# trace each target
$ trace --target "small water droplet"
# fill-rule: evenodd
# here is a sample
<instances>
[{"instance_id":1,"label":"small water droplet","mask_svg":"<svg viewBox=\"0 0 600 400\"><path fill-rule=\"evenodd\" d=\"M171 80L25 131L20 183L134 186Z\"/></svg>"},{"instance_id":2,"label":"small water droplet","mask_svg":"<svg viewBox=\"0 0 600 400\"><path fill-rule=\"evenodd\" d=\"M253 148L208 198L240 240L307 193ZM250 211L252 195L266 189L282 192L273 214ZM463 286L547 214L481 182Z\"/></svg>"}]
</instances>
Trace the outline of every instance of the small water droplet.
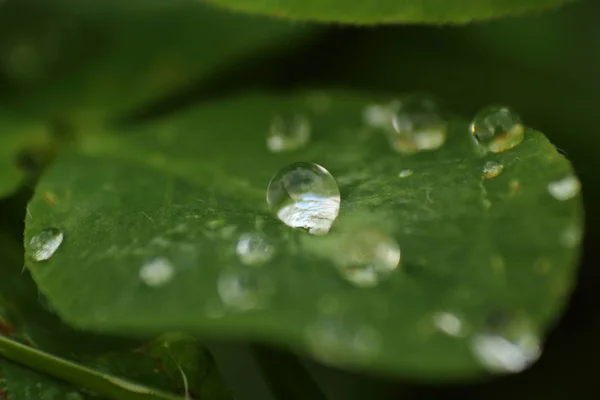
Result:
<instances>
[{"instance_id":1,"label":"small water droplet","mask_svg":"<svg viewBox=\"0 0 600 400\"><path fill-rule=\"evenodd\" d=\"M374 128L378 128L387 129L392 127L392 122L395 110L397 107L397 103L393 103L388 105L375 104L369 105L363 109L363 120L366 125Z\"/></svg>"},{"instance_id":2,"label":"small water droplet","mask_svg":"<svg viewBox=\"0 0 600 400\"><path fill-rule=\"evenodd\" d=\"M451 336L458 337L463 335L464 331L463 323L461 319L456 315L452 313L448 312L439 312L434 314L433 319L434 323L439 330Z\"/></svg>"},{"instance_id":3,"label":"small water droplet","mask_svg":"<svg viewBox=\"0 0 600 400\"><path fill-rule=\"evenodd\" d=\"M475 357L483 366L491 372L498 373L517 373L523 371L534 363L541 356L541 347L540 338L535 334L527 320L520 318L503 322L503 326L498 326L486 332L475 335L471 342L471 348Z\"/></svg>"},{"instance_id":4,"label":"small water droplet","mask_svg":"<svg viewBox=\"0 0 600 400\"><path fill-rule=\"evenodd\" d=\"M571 225L563 230L560 237L560 241L563 246L569 248L576 248L581 244L583 233L582 229L575 225Z\"/></svg>"},{"instance_id":5,"label":"small water droplet","mask_svg":"<svg viewBox=\"0 0 600 400\"><path fill-rule=\"evenodd\" d=\"M405 169L401 171L400 171L398 175L401 178L405 178L410 176L414 174L413 170L409 169Z\"/></svg>"},{"instance_id":6,"label":"small water droplet","mask_svg":"<svg viewBox=\"0 0 600 400\"><path fill-rule=\"evenodd\" d=\"M275 252L275 248L271 244L266 236L259 233L243 233L237 242L236 251L241 262L246 265L260 265L270 261Z\"/></svg>"},{"instance_id":7,"label":"small water droplet","mask_svg":"<svg viewBox=\"0 0 600 400\"><path fill-rule=\"evenodd\" d=\"M320 320L306 327L304 333L307 348L312 353L314 357L325 363L333 365L343 365L368 362L378 354L381 348L381 338L378 332L372 326L365 324L357 324L338 318L328 317Z\"/></svg>"},{"instance_id":8,"label":"small water droplet","mask_svg":"<svg viewBox=\"0 0 600 400\"><path fill-rule=\"evenodd\" d=\"M564 201L569 200L576 197L580 192L581 188L581 184L577 177L573 176L569 176L564 178L550 183L547 188L551 196L560 201Z\"/></svg>"},{"instance_id":9,"label":"small water droplet","mask_svg":"<svg viewBox=\"0 0 600 400\"><path fill-rule=\"evenodd\" d=\"M488 180L496 177L502 173L504 169L504 165L500 163L495 161L489 161L484 164L483 171L483 175L484 179L488 179Z\"/></svg>"},{"instance_id":10,"label":"small water droplet","mask_svg":"<svg viewBox=\"0 0 600 400\"><path fill-rule=\"evenodd\" d=\"M309 233L316 235L322 235L328 232L338 215L340 206L340 193L337 183L333 177L325 168L313 163L301 162L288 165L277 172L270 181L267 191L267 201L270 209L280 220L290 227L307 229Z\"/></svg>"},{"instance_id":11,"label":"small water droplet","mask_svg":"<svg viewBox=\"0 0 600 400\"><path fill-rule=\"evenodd\" d=\"M296 115L292 117L285 117L277 115L273 118L267 138L267 146L269 150L276 153L286 151L291 151L296 150L306 145L310 139L311 131L310 123L307 117L300 115Z\"/></svg>"},{"instance_id":12,"label":"small water droplet","mask_svg":"<svg viewBox=\"0 0 600 400\"><path fill-rule=\"evenodd\" d=\"M158 287L162 286L170 281L174 274L174 269L172 264L168 259L161 257L157 257L144 264L140 269L139 276L143 283L151 287Z\"/></svg>"},{"instance_id":13,"label":"small water droplet","mask_svg":"<svg viewBox=\"0 0 600 400\"><path fill-rule=\"evenodd\" d=\"M239 311L246 311L265 307L266 303L273 293L275 288L271 280L264 274L259 274L253 269L243 268L245 269L234 269L223 271L218 280L217 289L223 303L227 306Z\"/></svg>"},{"instance_id":14,"label":"small water droplet","mask_svg":"<svg viewBox=\"0 0 600 400\"><path fill-rule=\"evenodd\" d=\"M470 126L470 130L476 142L484 149L495 153L499 153L513 148L521 143L524 138L524 127L519 116L511 109L507 107L497 106L493 106L484 109L477 114Z\"/></svg>"},{"instance_id":15,"label":"small water droplet","mask_svg":"<svg viewBox=\"0 0 600 400\"><path fill-rule=\"evenodd\" d=\"M427 96L419 95L414 95L403 98L397 103L397 107L393 116L392 121L393 130L389 132L389 140L393 149L401 153L411 153L438 149L445 143L447 131L447 123L441 112L438 104L434 99Z\"/></svg>"},{"instance_id":16,"label":"small water droplet","mask_svg":"<svg viewBox=\"0 0 600 400\"><path fill-rule=\"evenodd\" d=\"M63 242L64 236L60 230L56 228L49 228L43 230L37 234L30 240L29 249L29 256L34 261L42 261L47 260L52 257Z\"/></svg>"}]
</instances>

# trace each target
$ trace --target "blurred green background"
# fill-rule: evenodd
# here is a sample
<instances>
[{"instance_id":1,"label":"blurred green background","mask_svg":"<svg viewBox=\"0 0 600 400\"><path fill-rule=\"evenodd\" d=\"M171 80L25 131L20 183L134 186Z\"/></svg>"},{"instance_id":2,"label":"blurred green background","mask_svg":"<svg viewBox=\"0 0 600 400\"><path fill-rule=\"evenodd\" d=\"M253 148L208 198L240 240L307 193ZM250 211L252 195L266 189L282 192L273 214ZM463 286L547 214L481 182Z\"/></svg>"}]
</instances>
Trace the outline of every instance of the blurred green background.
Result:
<instances>
[{"instance_id":1,"label":"blurred green background","mask_svg":"<svg viewBox=\"0 0 600 400\"><path fill-rule=\"evenodd\" d=\"M359 27L314 25L270 20L266 18L231 14L193 1L175 0L166 5L156 0L126 2L83 0L6 0L0 3L0 114L43 122L59 137L83 135L87 126L101 124L126 124L166 116L188 106L247 91L354 90L392 95L409 91L425 91L441 96L452 110L468 118L489 103L507 103L519 112L526 124L544 132L557 147L569 157L582 181L587 217L586 235L579 285L559 325L550 336L542 359L530 370L518 375L477 383L429 386L425 383L402 382L334 370L309 361L305 362L330 399L433 399L454 396L467 399L496 398L592 399L600 397L600 387L595 380L595 365L600 353L596 342L600 334L599 259L593 248L600 238L600 168L598 124L600 100L600 2L588 0L549 12L461 26L401 26ZM1 224L18 236L27 195L4 200L0 205Z\"/></svg>"}]
</instances>

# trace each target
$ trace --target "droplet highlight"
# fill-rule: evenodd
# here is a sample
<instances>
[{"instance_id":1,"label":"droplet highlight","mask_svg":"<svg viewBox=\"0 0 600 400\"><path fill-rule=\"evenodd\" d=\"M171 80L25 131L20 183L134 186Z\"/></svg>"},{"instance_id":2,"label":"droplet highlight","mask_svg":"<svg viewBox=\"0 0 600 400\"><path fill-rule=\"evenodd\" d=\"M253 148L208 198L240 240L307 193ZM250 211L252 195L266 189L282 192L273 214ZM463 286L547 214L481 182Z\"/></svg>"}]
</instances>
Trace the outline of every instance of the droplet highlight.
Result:
<instances>
[{"instance_id":1,"label":"droplet highlight","mask_svg":"<svg viewBox=\"0 0 600 400\"><path fill-rule=\"evenodd\" d=\"M381 349L381 338L379 332L369 325L355 323L336 317L327 317L307 326L304 332L305 342L308 349L313 356L324 363L332 365L342 365L365 364L378 355Z\"/></svg>"},{"instance_id":2,"label":"droplet highlight","mask_svg":"<svg viewBox=\"0 0 600 400\"><path fill-rule=\"evenodd\" d=\"M269 241L265 235L258 233L245 233L240 236L236 246L236 252L241 262L246 265L254 266L261 265L271 260L275 253L275 248Z\"/></svg>"},{"instance_id":3,"label":"droplet highlight","mask_svg":"<svg viewBox=\"0 0 600 400\"><path fill-rule=\"evenodd\" d=\"M174 268L172 264L168 259L162 257L158 257L149 261L142 266L139 271L139 277L143 283L150 287L160 287L171 281L174 275Z\"/></svg>"},{"instance_id":4,"label":"droplet highlight","mask_svg":"<svg viewBox=\"0 0 600 400\"><path fill-rule=\"evenodd\" d=\"M493 373L517 373L526 369L534 363L541 356L541 343L540 339L531 328L530 324L525 319L517 319L512 321L508 321L505 325L490 330L484 333L474 335L471 341L471 348L475 357L481 364L485 368Z\"/></svg>"},{"instance_id":5,"label":"droplet highlight","mask_svg":"<svg viewBox=\"0 0 600 400\"><path fill-rule=\"evenodd\" d=\"M550 195L554 198L559 201L564 201L572 199L578 196L581 190L581 184L577 177L573 176L569 176L564 178L550 183L547 188Z\"/></svg>"},{"instance_id":6,"label":"droplet highlight","mask_svg":"<svg viewBox=\"0 0 600 400\"><path fill-rule=\"evenodd\" d=\"M396 103L396 108L392 118L392 125L393 129L389 131L388 136L391 147L396 151L402 153L413 153L423 151L429 151L438 149L445 143L447 134L447 122L444 117L437 102L433 98L422 95L405 96Z\"/></svg>"},{"instance_id":7,"label":"droplet highlight","mask_svg":"<svg viewBox=\"0 0 600 400\"><path fill-rule=\"evenodd\" d=\"M504 165L498 162L494 161L489 161L484 164L483 171L483 175L484 179L488 180L494 178L498 176L502 173L504 169Z\"/></svg>"},{"instance_id":8,"label":"droplet highlight","mask_svg":"<svg viewBox=\"0 0 600 400\"><path fill-rule=\"evenodd\" d=\"M520 118L512 109L502 106L495 106L486 108L479 112L475 117L470 127L471 133L476 142L482 149L496 153L500 153L513 148L520 144L523 140L525 130Z\"/></svg>"},{"instance_id":9,"label":"droplet highlight","mask_svg":"<svg viewBox=\"0 0 600 400\"><path fill-rule=\"evenodd\" d=\"M406 178L413 175L414 171L410 169L405 169L401 171L400 171L398 175L400 179L401 178Z\"/></svg>"},{"instance_id":10,"label":"droplet highlight","mask_svg":"<svg viewBox=\"0 0 600 400\"><path fill-rule=\"evenodd\" d=\"M267 200L270 210L286 225L295 228L304 228L310 233L316 235L326 234L330 229L338 215L340 206L340 193L337 183L331 174L323 167L314 163L301 162L288 165L277 172L270 181L267 190Z\"/></svg>"},{"instance_id":11,"label":"droplet highlight","mask_svg":"<svg viewBox=\"0 0 600 400\"><path fill-rule=\"evenodd\" d=\"M457 337L461 337L464 333L464 326L463 322L456 314L448 312L436 312L433 317L433 321L436 327L442 332L450 336Z\"/></svg>"},{"instance_id":12,"label":"droplet highlight","mask_svg":"<svg viewBox=\"0 0 600 400\"><path fill-rule=\"evenodd\" d=\"M263 308L267 305L269 299L274 292L274 286L269 277L264 274L257 273L256 269L244 268L224 270L218 278L217 286L217 290L223 304L237 311L246 311Z\"/></svg>"},{"instance_id":13,"label":"droplet highlight","mask_svg":"<svg viewBox=\"0 0 600 400\"><path fill-rule=\"evenodd\" d=\"M276 153L287 151L291 151L299 149L303 147L309 142L311 134L311 127L309 119L302 115L296 115L289 117L285 117L278 115L273 118L267 137L267 146L270 151Z\"/></svg>"},{"instance_id":14,"label":"droplet highlight","mask_svg":"<svg viewBox=\"0 0 600 400\"><path fill-rule=\"evenodd\" d=\"M30 258L36 262L48 260L53 256L62 243L65 235L57 228L49 228L43 230L34 236L30 241L28 251Z\"/></svg>"}]
</instances>

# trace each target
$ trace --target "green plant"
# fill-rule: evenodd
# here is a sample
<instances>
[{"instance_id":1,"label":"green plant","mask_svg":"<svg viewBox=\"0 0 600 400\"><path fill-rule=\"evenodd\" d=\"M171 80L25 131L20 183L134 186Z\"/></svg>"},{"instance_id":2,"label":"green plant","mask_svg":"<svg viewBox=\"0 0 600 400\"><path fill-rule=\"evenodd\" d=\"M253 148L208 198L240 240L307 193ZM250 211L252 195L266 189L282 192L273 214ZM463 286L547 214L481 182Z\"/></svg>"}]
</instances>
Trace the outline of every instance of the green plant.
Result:
<instances>
[{"instance_id":1,"label":"green plant","mask_svg":"<svg viewBox=\"0 0 600 400\"><path fill-rule=\"evenodd\" d=\"M587 237L595 237L597 182L587 172L597 167L593 149L598 82L591 77L600 65L594 4L581 2L558 9L563 0L376 0L368 2L332 0L211 0L141 1L8 0L0 5L0 197L0 399L373 399L501 396L566 398L576 393L593 397L587 366L547 339L566 308L577 277L586 202ZM571 310L553 339L588 345L600 327L596 316ZM574 305L592 302L593 260L586 258ZM573 377L549 380L566 362L573 364ZM469 22L541 10L546 13L464 25ZM495 103L510 105L524 118L507 108L484 108ZM349 23L345 28L309 22ZM578 323L590 327L581 336Z\"/></svg>"}]
</instances>

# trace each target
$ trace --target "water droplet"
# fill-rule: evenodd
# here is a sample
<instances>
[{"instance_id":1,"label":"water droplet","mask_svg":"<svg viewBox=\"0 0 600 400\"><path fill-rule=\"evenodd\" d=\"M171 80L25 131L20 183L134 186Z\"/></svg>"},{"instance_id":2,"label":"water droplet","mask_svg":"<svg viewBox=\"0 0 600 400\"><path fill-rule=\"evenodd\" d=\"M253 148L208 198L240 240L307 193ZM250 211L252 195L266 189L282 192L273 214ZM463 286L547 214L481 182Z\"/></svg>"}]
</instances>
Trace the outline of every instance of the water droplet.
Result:
<instances>
[{"instance_id":1,"label":"water droplet","mask_svg":"<svg viewBox=\"0 0 600 400\"><path fill-rule=\"evenodd\" d=\"M451 336L457 337L462 336L464 328L462 320L456 315L452 313L448 312L439 312L434 314L433 319L434 323L439 330Z\"/></svg>"},{"instance_id":2,"label":"water droplet","mask_svg":"<svg viewBox=\"0 0 600 400\"><path fill-rule=\"evenodd\" d=\"M380 128L387 129L392 127L392 122L395 110L397 107L397 103L393 103L389 105L384 105L376 104L368 105L363 111L363 120L366 125L375 128Z\"/></svg>"},{"instance_id":3,"label":"water droplet","mask_svg":"<svg viewBox=\"0 0 600 400\"><path fill-rule=\"evenodd\" d=\"M470 130L476 142L483 148L495 153L499 153L513 148L521 143L524 138L524 127L519 116L511 108L494 106L486 108L478 113L471 124Z\"/></svg>"},{"instance_id":4,"label":"water droplet","mask_svg":"<svg viewBox=\"0 0 600 400\"><path fill-rule=\"evenodd\" d=\"M401 171L400 172L398 175L400 178L405 178L410 176L414 174L413 170L409 169L405 169Z\"/></svg>"},{"instance_id":5,"label":"water droplet","mask_svg":"<svg viewBox=\"0 0 600 400\"><path fill-rule=\"evenodd\" d=\"M333 258L337 265L342 276L347 280L353 284L360 287L372 287L376 286L383 281L387 280L399 265L401 255L399 246L394 239L380 232L370 230L346 234L344 239L340 240L339 245Z\"/></svg>"},{"instance_id":6,"label":"water droplet","mask_svg":"<svg viewBox=\"0 0 600 400\"><path fill-rule=\"evenodd\" d=\"M306 327L304 333L306 345L308 349L316 358L325 363L335 365L343 365L361 363L367 362L375 357L379 352L381 348L381 339L379 334L374 328L369 325L363 324L357 324L338 318L328 317L320 320Z\"/></svg>"},{"instance_id":7,"label":"water droplet","mask_svg":"<svg viewBox=\"0 0 600 400\"><path fill-rule=\"evenodd\" d=\"M338 215L340 206L340 194L338 186L334 178L325 168L313 163L300 162L288 165L277 172L270 181L267 191L267 201L270 209L283 222L288 226L295 228L306 228L310 234L322 235L328 232Z\"/></svg>"},{"instance_id":8,"label":"water droplet","mask_svg":"<svg viewBox=\"0 0 600 400\"><path fill-rule=\"evenodd\" d=\"M581 243L583 234L583 230L579 227L575 225L571 225L563 230L560 237L560 241L563 246L569 248L574 248L578 247Z\"/></svg>"},{"instance_id":9,"label":"water droplet","mask_svg":"<svg viewBox=\"0 0 600 400\"><path fill-rule=\"evenodd\" d=\"M577 177L573 176L569 176L564 178L550 183L547 188L551 196L560 201L565 201L576 197L580 192L581 188L581 184Z\"/></svg>"},{"instance_id":10,"label":"water droplet","mask_svg":"<svg viewBox=\"0 0 600 400\"><path fill-rule=\"evenodd\" d=\"M243 268L245 269L234 269L223 271L218 280L217 289L223 303L227 306L239 311L245 311L262 308L264 307L274 291L274 286L271 280L264 274L259 274L253 269Z\"/></svg>"},{"instance_id":11,"label":"water droplet","mask_svg":"<svg viewBox=\"0 0 600 400\"><path fill-rule=\"evenodd\" d=\"M500 163L495 161L489 161L484 164L483 171L483 175L484 179L491 179L496 177L502 173L504 169L504 165Z\"/></svg>"},{"instance_id":12,"label":"water droplet","mask_svg":"<svg viewBox=\"0 0 600 400\"><path fill-rule=\"evenodd\" d=\"M275 248L271 245L266 237L259 233L243 233L237 242L236 251L241 262L246 265L260 265L269 261L273 256L275 252Z\"/></svg>"},{"instance_id":13,"label":"water droplet","mask_svg":"<svg viewBox=\"0 0 600 400\"><path fill-rule=\"evenodd\" d=\"M310 139L311 131L310 121L304 116L300 115L296 115L292 117L283 117L278 115L274 117L270 127L269 133L267 137L267 146L269 150L276 153L286 151L291 151L296 150L306 145Z\"/></svg>"},{"instance_id":14,"label":"water droplet","mask_svg":"<svg viewBox=\"0 0 600 400\"><path fill-rule=\"evenodd\" d=\"M399 101L392 119L393 130L389 131L389 140L393 149L402 153L412 153L421 151L434 150L439 148L445 143L447 130L447 123L443 116L437 103L434 99L426 96L420 96L415 95L405 97Z\"/></svg>"},{"instance_id":15,"label":"water droplet","mask_svg":"<svg viewBox=\"0 0 600 400\"><path fill-rule=\"evenodd\" d=\"M30 240L29 249L29 256L34 261L42 261L47 260L52 257L63 241L64 237L63 233L58 228L49 228L43 230L37 234Z\"/></svg>"},{"instance_id":16,"label":"water droplet","mask_svg":"<svg viewBox=\"0 0 600 400\"><path fill-rule=\"evenodd\" d=\"M525 319L515 319L511 321L505 321L502 327L497 327L488 332L478 334L474 336L471 342L471 348L478 361L487 369L491 372L498 373L517 373L523 371L535 362L541 354L541 345L539 337L535 334L530 325Z\"/></svg>"},{"instance_id":17,"label":"water droplet","mask_svg":"<svg viewBox=\"0 0 600 400\"><path fill-rule=\"evenodd\" d=\"M332 261L342 277L351 283L359 287L373 287L390 278L392 274L397 268L400 262L401 254L398 244L393 238L376 229L352 224L347 224L347 219L338 231L318 240L303 240L304 249Z\"/></svg>"},{"instance_id":18,"label":"water droplet","mask_svg":"<svg viewBox=\"0 0 600 400\"><path fill-rule=\"evenodd\" d=\"M158 287L162 286L170 281L174 274L174 269L172 264L167 258L157 257L144 264L140 269L139 276L143 283L151 287Z\"/></svg>"}]
</instances>

